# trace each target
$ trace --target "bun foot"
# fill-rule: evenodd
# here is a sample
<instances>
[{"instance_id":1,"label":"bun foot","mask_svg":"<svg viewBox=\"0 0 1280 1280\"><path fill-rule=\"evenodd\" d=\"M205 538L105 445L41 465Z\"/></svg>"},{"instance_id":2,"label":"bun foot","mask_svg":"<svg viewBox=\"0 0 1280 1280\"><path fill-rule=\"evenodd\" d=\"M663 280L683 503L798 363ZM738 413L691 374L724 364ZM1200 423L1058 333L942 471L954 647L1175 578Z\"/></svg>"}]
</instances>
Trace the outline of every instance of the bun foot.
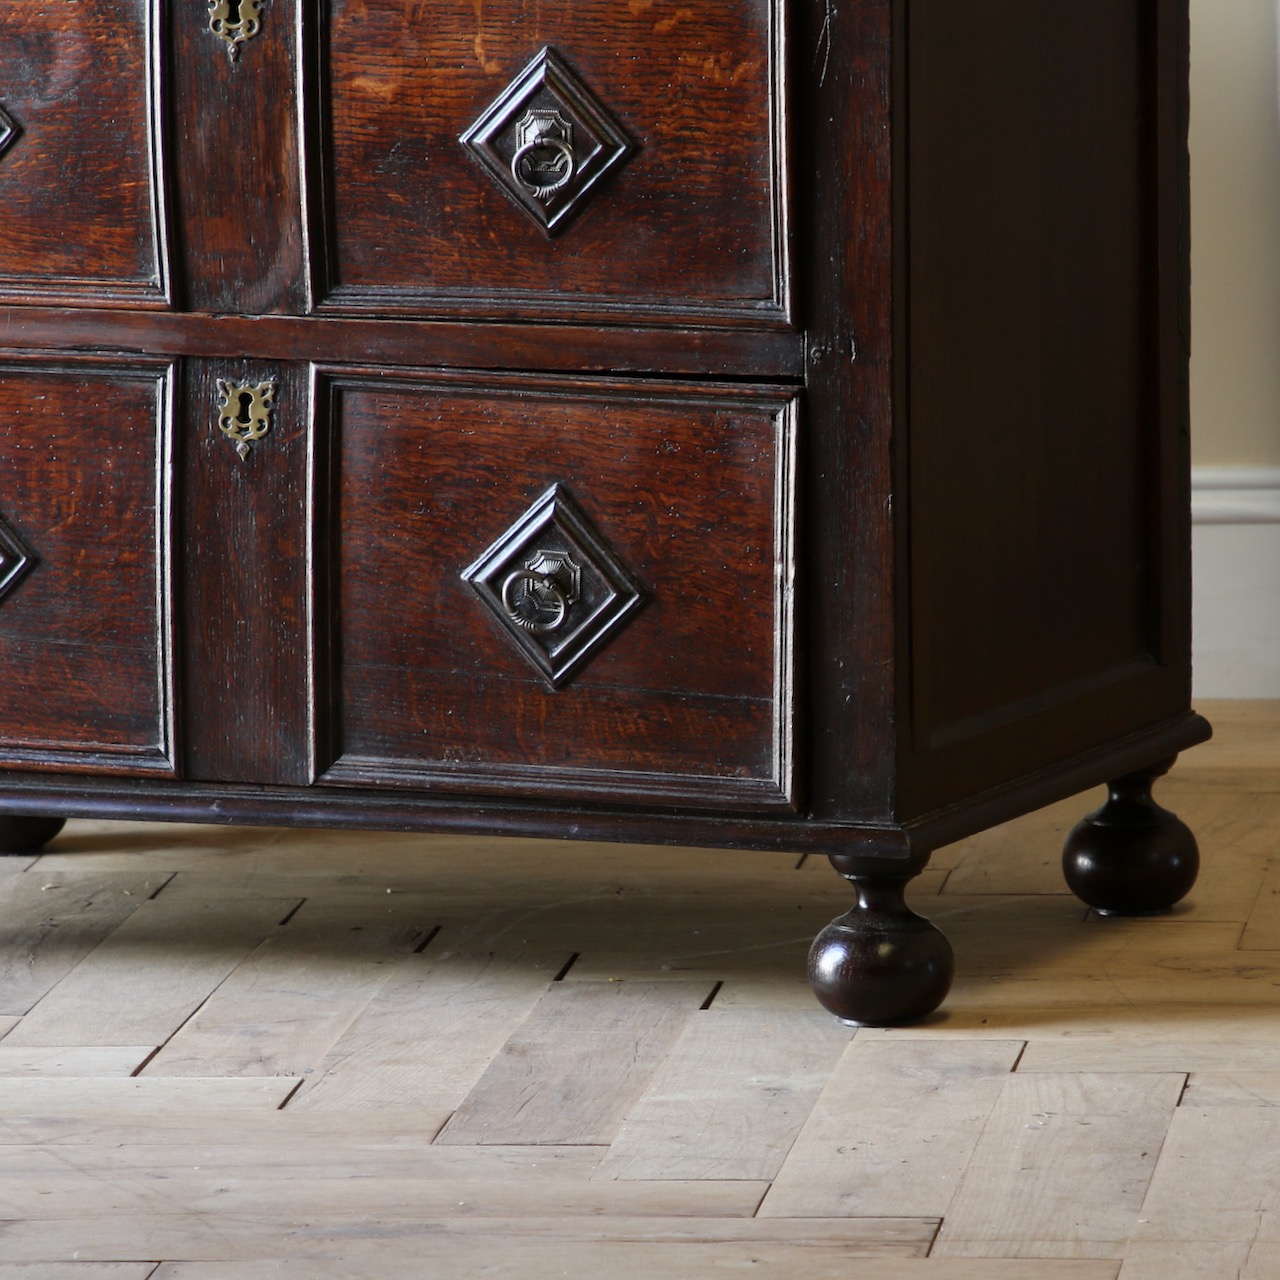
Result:
<instances>
[{"instance_id":1,"label":"bun foot","mask_svg":"<svg viewBox=\"0 0 1280 1280\"><path fill-rule=\"evenodd\" d=\"M38 852L61 831L66 819L16 816L0 816L0 855Z\"/></svg>"},{"instance_id":2,"label":"bun foot","mask_svg":"<svg viewBox=\"0 0 1280 1280\"><path fill-rule=\"evenodd\" d=\"M857 894L857 906L819 932L809 955L809 978L818 1001L844 1023L860 1026L888 1026L918 1021L933 1012L948 994L954 971L953 951L946 937L924 918L911 911L904 902L904 888L910 877L849 877Z\"/></svg>"},{"instance_id":3,"label":"bun foot","mask_svg":"<svg viewBox=\"0 0 1280 1280\"><path fill-rule=\"evenodd\" d=\"M1112 782L1108 799L1102 807L1085 817L1068 835L1063 854L1064 875L1069 887L1083 901L1103 915L1131 916L1167 913L1195 884L1200 862L1196 840L1186 824L1152 800L1151 787L1172 766L1173 760Z\"/></svg>"}]
</instances>

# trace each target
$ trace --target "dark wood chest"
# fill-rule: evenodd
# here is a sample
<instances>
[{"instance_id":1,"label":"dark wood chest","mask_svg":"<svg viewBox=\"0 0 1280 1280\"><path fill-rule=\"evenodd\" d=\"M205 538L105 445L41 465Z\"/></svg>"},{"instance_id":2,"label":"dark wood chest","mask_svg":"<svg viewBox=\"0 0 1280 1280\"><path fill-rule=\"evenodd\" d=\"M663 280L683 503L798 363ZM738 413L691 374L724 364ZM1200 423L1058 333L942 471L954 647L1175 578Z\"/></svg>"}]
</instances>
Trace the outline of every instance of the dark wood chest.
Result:
<instances>
[{"instance_id":1,"label":"dark wood chest","mask_svg":"<svg viewBox=\"0 0 1280 1280\"><path fill-rule=\"evenodd\" d=\"M735 0L536 3L522 0L77 0L0 9L0 795L15 846L38 844L68 814L587 836L826 853L855 885L857 906L815 946L814 985L836 1013L858 1022L917 1017L943 997L951 962L943 940L902 906L902 887L939 844L1102 781L1124 779L1067 862L1074 886L1103 910L1155 910L1190 886L1195 842L1148 798L1151 777L1208 729L1190 710L1188 609L1186 10L1177 0Z\"/></svg>"}]
</instances>

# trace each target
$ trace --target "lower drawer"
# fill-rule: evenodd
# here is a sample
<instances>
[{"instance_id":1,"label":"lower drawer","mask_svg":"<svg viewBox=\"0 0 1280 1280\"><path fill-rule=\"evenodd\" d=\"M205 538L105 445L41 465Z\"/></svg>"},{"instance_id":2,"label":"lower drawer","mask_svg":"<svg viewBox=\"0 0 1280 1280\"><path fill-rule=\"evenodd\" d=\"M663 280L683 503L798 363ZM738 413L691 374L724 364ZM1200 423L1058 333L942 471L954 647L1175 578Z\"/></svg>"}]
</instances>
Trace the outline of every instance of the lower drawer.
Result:
<instances>
[{"instance_id":1,"label":"lower drawer","mask_svg":"<svg viewBox=\"0 0 1280 1280\"><path fill-rule=\"evenodd\" d=\"M82 359L53 362L0 357L0 669L0 766L127 774L173 774L171 677L169 651L171 600L167 554L171 369L164 362Z\"/></svg>"},{"instance_id":2,"label":"lower drawer","mask_svg":"<svg viewBox=\"0 0 1280 1280\"><path fill-rule=\"evenodd\" d=\"M324 784L383 785L589 800L593 797L733 808L794 808L792 670L794 395L778 388L660 385L567 379L418 377L332 370L322 373L317 399L320 509L330 512L317 548L320 686L332 692L320 711L319 753Z\"/></svg>"}]
</instances>

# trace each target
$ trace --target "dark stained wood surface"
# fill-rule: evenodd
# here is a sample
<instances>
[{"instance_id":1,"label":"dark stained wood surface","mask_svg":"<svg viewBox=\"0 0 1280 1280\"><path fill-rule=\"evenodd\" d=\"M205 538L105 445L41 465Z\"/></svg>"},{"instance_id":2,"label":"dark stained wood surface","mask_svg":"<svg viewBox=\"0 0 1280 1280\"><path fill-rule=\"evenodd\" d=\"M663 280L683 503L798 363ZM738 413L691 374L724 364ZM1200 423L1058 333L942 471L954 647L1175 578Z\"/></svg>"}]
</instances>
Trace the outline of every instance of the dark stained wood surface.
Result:
<instances>
[{"instance_id":1,"label":"dark stained wood surface","mask_svg":"<svg viewBox=\"0 0 1280 1280\"><path fill-rule=\"evenodd\" d=\"M683 387L522 379L414 383L336 373L332 375L329 509L335 634L338 722L334 735L344 755L399 763L401 781L451 779L453 786L502 782L502 769L536 764L545 787L572 796L581 770L603 771L599 784L627 792L655 773L696 802L761 799L789 799L791 672L790 656L794 405L788 395L771 389ZM460 576L556 482L564 485L614 556L637 578L649 600L568 683L553 691Z\"/></svg>"},{"instance_id":2,"label":"dark stained wood surface","mask_svg":"<svg viewBox=\"0 0 1280 1280\"><path fill-rule=\"evenodd\" d=\"M1186 533L1155 537L1187 466L1184 425L1160 363L1177 359L1177 315L1167 306L1178 294L1177 204L1157 200L1160 170L1177 160L1177 134L1160 115L1174 77L1168 54L1179 45L1167 6L1099 1L1052 8L1009 1L981 6L982 22L965 6L924 4L913 8L909 87L911 130L909 231L911 702L907 811L923 812L992 784L1014 767L1038 767L1098 734L1184 706L1189 692L1185 629L1187 594L1183 557L1168 556ZM1148 59L1167 28L1165 59Z\"/></svg>"},{"instance_id":3,"label":"dark stained wood surface","mask_svg":"<svg viewBox=\"0 0 1280 1280\"><path fill-rule=\"evenodd\" d=\"M780 320L787 287L779 120L782 4L775 0L704 0L696 6L664 0L628 5L605 0L571 0L551 6L527 0L478 8L467 0L436 0L426 22L417 6L334 0L326 29L330 229L328 307L427 313L462 308L499 316L557 309L580 316L611 302L632 315L650 312ZM552 240L501 192L458 140L544 45L555 49L638 146L636 154L595 193L584 213Z\"/></svg>"},{"instance_id":4,"label":"dark stained wood surface","mask_svg":"<svg viewBox=\"0 0 1280 1280\"><path fill-rule=\"evenodd\" d=\"M170 28L173 76L167 100L174 137L176 204L181 246L183 306L196 310L250 314L306 311L309 299L302 196L303 171L298 126L297 0L273 0L263 8L263 32L242 44L233 62L223 41L210 31L208 0L173 0Z\"/></svg>"},{"instance_id":5,"label":"dark stained wood surface","mask_svg":"<svg viewBox=\"0 0 1280 1280\"><path fill-rule=\"evenodd\" d=\"M13 645L0 714L5 803L12 811L386 825L827 851L858 888L849 955L876 955L872 881L917 873L935 845L1096 782L1147 769L1207 735L1190 706L1188 603L1186 5L1175 0L736 0L403 5L399 0L274 0L235 59L210 28L206 0L174 0L158 29L139 0L4 11L0 102L23 130L0 164L0 360L40 361L62 381L40 403L44 456L19 415L9 427L16 494L53 550L61 605ZM551 483L566 487L645 587L648 603L596 658L552 694L459 576ZM548 239L467 155L458 138L544 45L561 54L640 148L557 239ZM215 424L218 379L278 380L273 430L242 461ZM123 663L107 660L94 629L106 621L130 638ZM896 901L882 916L890 948L914 927ZM169 768L172 752L183 778L98 776ZM906 991L901 971L883 992L890 1012ZM82 648L53 658L59 626Z\"/></svg>"},{"instance_id":6,"label":"dark stained wood surface","mask_svg":"<svg viewBox=\"0 0 1280 1280\"><path fill-rule=\"evenodd\" d=\"M239 361L188 361L177 452L182 499L179 516L182 641L183 764L185 776L203 780L307 784L312 776L309 683L311 642L306 538L309 460L307 425L309 389L305 370L290 365ZM278 383L270 432L242 459L217 426L219 378L254 384L270 379Z\"/></svg>"},{"instance_id":7,"label":"dark stained wood surface","mask_svg":"<svg viewBox=\"0 0 1280 1280\"><path fill-rule=\"evenodd\" d=\"M167 266L161 226L163 196L159 186L159 137L153 103L157 43L150 0L84 0L76 4L6 4L0 7L0 110L13 121L17 134L0 154L0 301L72 298L103 304L165 305Z\"/></svg>"},{"instance_id":8,"label":"dark stained wood surface","mask_svg":"<svg viewBox=\"0 0 1280 1280\"><path fill-rule=\"evenodd\" d=\"M0 598L0 723L4 724L0 761L53 768L170 773L168 499L169 371L158 362L0 361L0 520L30 555L30 566ZM6 550L2 564L6 576L17 556Z\"/></svg>"}]
</instances>

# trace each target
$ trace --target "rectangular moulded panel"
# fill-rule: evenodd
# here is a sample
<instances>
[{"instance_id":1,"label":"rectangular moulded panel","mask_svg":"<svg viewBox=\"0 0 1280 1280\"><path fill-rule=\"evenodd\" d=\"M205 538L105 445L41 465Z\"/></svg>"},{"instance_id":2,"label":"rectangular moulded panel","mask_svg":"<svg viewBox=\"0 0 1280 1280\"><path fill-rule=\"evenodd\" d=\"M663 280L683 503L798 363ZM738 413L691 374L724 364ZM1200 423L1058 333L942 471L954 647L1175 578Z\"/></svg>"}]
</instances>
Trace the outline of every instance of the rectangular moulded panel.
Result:
<instances>
[{"instance_id":1,"label":"rectangular moulded panel","mask_svg":"<svg viewBox=\"0 0 1280 1280\"><path fill-rule=\"evenodd\" d=\"M0 354L0 670L0 767L150 774L173 772L168 533L171 369L158 362L71 360L38 363Z\"/></svg>"},{"instance_id":2,"label":"rectangular moulded panel","mask_svg":"<svg viewBox=\"0 0 1280 1280\"><path fill-rule=\"evenodd\" d=\"M320 383L328 447L332 525L322 532L316 560L330 596L319 600L334 691L320 758L333 761L321 783L394 785L577 800L598 797L753 809L792 808L793 397L779 389L654 386L538 378L485 380L332 374Z\"/></svg>"},{"instance_id":3,"label":"rectangular moulded panel","mask_svg":"<svg viewBox=\"0 0 1280 1280\"><path fill-rule=\"evenodd\" d=\"M157 103L159 78L154 0L81 0L74 4L0 4L0 268L0 300L81 302L87 305L167 306L168 290Z\"/></svg>"},{"instance_id":4,"label":"rectangular moulded panel","mask_svg":"<svg viewBox=\"0 0 1280 1280\"><path fill-rule=\"evenodd\" d=\"M544 5L528 0L480 8L466 0L442 0L426 9L392 0L333 0L323 35L323 76L331 104L325 124L327 309L439 313L604 315L774 325L786 322L788 287L782 13L781 0L709 0L694 6L663 0L627 5L590 0ZM504 99L545 49L553 59L549 85L537 77ZM511 169L521 147L551 136L519 162L526 194Z\"/></svg>"},{"instance_id":5,"label":"rectangular moulded panel","mask_svg":"<svg viewBox=\"0 0 1280 1280\"><path fill-rule=\"evenodd\" d=\"M1084 0L1066 7L1047 0L997 0L976 23L967 6L921 2L910 8L909 431L912 730L915 769L903 792L910 809L930 809L1180 714L1188 699L1185 366L1178 303L1181 274L1178 173L1185 175L1185 147L1177 116L1177 19L1155 0Z\"/></svg>"}]
</instances>

